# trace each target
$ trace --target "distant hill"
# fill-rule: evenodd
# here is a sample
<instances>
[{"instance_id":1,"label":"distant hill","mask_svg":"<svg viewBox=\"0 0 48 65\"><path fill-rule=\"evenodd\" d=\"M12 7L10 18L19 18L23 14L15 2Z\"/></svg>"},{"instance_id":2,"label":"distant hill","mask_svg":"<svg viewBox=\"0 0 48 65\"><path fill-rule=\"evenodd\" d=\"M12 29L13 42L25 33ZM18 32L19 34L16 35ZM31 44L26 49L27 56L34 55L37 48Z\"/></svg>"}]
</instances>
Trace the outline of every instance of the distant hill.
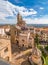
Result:
<instances>
[{"instance_id":1,"label":"distant hill","mask_svg":"<svg viewBox=\"0 0 48 65\"><path fill-rule=\"evenodd\" d=\"M29 26L40 27L48 27L48 24L26 24Z\"/></svg>"}]
</instances>

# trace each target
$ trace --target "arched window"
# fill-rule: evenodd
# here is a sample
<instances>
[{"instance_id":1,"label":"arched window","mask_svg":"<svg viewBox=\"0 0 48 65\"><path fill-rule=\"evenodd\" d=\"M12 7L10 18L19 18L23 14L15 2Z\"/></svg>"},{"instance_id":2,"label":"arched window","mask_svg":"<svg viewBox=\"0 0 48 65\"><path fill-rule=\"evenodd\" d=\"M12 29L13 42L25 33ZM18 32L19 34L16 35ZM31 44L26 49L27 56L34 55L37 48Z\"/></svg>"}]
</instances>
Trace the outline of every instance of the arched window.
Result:
<instances>
[{"instance_id":1,"label":"arched window","mask_svg":"<svg viewBox=\"0 0 48 65\"><path fill-rule=\"evenodd\" d=\"M22 39L23 42L26 40Z\"/></svg>"}]
</instances>

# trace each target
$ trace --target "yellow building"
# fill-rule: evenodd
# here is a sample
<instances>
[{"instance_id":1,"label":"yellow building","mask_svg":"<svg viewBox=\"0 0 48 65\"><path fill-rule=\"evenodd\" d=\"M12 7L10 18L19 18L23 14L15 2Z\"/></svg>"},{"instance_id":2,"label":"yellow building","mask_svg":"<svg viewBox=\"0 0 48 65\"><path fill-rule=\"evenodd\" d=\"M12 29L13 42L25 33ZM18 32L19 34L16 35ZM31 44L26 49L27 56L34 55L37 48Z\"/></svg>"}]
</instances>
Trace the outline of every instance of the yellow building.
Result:
<instances>
[{"instance_id":1,"label":"yellow building","mask_svg":"<svg viewBox=\"0 0 48 65\"><path fill-rule=\"evenodd\" d=\"M0 57L1 57L8 61L12 61L11 48L11 44L9 39L0 39Z\"/></svg>"}]
</instances>

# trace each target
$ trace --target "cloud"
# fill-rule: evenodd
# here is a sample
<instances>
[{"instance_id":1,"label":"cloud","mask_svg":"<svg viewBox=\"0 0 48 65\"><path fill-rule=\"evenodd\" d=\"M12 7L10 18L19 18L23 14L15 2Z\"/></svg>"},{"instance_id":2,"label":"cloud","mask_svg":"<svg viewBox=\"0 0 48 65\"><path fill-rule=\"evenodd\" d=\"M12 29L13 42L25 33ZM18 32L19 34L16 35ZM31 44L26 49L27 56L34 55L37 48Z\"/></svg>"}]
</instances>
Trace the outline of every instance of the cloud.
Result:
<instances>
[{"instance_id":1,"label":"cloud","mask_svg":"<svg viewBox=\"0 0 48 65\"><path fill-rule=\"evenodd\" d=\"M39 17L35 18L29 17L27 16L31 16L34 15L35 16L39 13L37 11L32 8L27 9L26 7L22 6L16 6L7 1L0 0L0 23L7 23L12 24L17 22L16 16L19 11L25 21L27 22L25 23L32 24L48 24L48 15L44 16L41 17L43 18L37 18ZM42 10L45 8L41 7L39 8ZM2 3L3 3L3 4L2 5ZM7 4L7 5L6 6L6 4Z\"/></svg>"},{"instance_id":2,"label":"cloud","mask_svg":"<svg viewBox=\"0 0 48 65\"><path fill-rule=\"evenodd\" d=\"M8 18L0 18L0 24L16 24L17 20L16 16L15 18L11 17L10 19Z\"/></svg>"},{"instance_id":3,"label":"cloud","mask_svg":"<svg viewBox=\"0 0 48 65\"><path fill-rule=\"evenodd\" d=\"M29 18L25 18L23 19L27 22L25 23L32 24L48 24L48 18L45 17L48 17L48 15L45 15L47 16L43 16L42 18L33 18L35 19Z\"/></svg>"},{"instance_id":4,"label":"cloud","mask_svg":"<svg viewBox=\"0 0 48 65\"><path fill-rule=\"evenodd\" d=\"M13 19L11 18L12 16L14 19L15 16L19 11L21 15L22 15L24 18L25 16L33 15L33 14L37 14L37 12L35 10L31 8L31 9L28 9L23 6L20 7L20 6L16 6L7 1L0 0L0 19L6 19L7 20L8 17L10 17L10 19ZM2 4L3 3L3 4ZM10 17L11 16L11 17ZM7 17L7 18L6 18Z\"/></svg>"},{"instance_id":5,"label":"cloud","mask_svg":"<svg viewBox=\"0 0 48 65\"><path fill-rule=\"evenodd\" d=\"M33 9L28 9L23 6L19 7L21 6L17 6L15 7L18 12L21 12L19 13L23 16L27 16L35 14L38 14L36 13L38 12Z\"/></svg>"},{"instance_id":6,"label":"cloud","mask_svg":"<svg viewBox=\"0 0 48 65\"><path fill-rule=\"evenodd\" d=\"M19 0L15 0L16 3L23 3L23 2Z\"/></svg>"},{"instance_id":7,"label":"cloud","mask_svg":"<svg viewBox=\"0 0 48 65\"><path fill-rule=\"evenodd\" d=\"M0 19L6 19L4 18L6 15L4 13L0 12Z\"/></svg>"},{"instance_id":8,"label":"cloud","mask_svg":"<svg viewBox=\"0 0 48 65\"><path fill-rule=\"evenodd\" d=\"M21 11L21 10L18 11L22 14L21 15L25 16L34 15L32 14L37 14L37 12L36 11L32 9L33 10L29 9L29 10L26 9L24 10Z\"/></svg>"},{"instance_id":9,"label":"cloud","mask_svg":"<svg viewBox=\"0 0 48 65\"><path fill-rule=\"evenodd\" d=\"M7 16L12 16L13 14L11 8L9 6L8 2L6 1L1 0L0 3L0 18L5 18ZM3 4L2 5L2 3L3 3Z\"/></svg>"},{"instance_id":10,"label":"cloud","mask_svg":"<svg viewBox=\"0 0 48 65\"><path fill-rule=\"evenodd\" d=\"M41 7L39 8L42 10L45 8Z\"/></svg>"}]
</instances>

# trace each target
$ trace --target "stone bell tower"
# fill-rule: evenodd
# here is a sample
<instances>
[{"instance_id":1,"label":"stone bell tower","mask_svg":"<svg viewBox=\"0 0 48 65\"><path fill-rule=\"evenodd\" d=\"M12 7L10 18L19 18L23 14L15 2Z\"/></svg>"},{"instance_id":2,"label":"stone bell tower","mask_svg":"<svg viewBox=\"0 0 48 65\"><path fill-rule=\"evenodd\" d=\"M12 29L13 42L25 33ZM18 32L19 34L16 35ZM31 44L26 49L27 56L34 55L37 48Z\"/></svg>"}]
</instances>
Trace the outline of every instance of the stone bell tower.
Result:
<instances>
[{"instance_id":1,"label":"stone bell tower","mask_svg":"<svg viewBox=\"0 0 48 65\"><path fill-rule=\"evenodd\" d=\"M22 23L22 17L18 12L17 19L17 23L18 25Z\"/></svg>"},{"instance_id":2,"label":"stone bell tower","mask_svg":"<svg viewBox=\"0 0 48 65\"><path fill-rule=\"evenodd\" d=\"M17 19L17 25L22 27L25 26L26 23L25 22L22 18L22 17L18 12Z\"/></svg>"},{"instance_id":3,"label":"stone bell tower","mask_svg":"<svg viewBox=\"0 0 48 65\"><path fill-rule=\"evenodd\" d=\"M17 17L18 21L21 21L22 20L22 16L18 13Z\"/></svg>"}]
</instances>

